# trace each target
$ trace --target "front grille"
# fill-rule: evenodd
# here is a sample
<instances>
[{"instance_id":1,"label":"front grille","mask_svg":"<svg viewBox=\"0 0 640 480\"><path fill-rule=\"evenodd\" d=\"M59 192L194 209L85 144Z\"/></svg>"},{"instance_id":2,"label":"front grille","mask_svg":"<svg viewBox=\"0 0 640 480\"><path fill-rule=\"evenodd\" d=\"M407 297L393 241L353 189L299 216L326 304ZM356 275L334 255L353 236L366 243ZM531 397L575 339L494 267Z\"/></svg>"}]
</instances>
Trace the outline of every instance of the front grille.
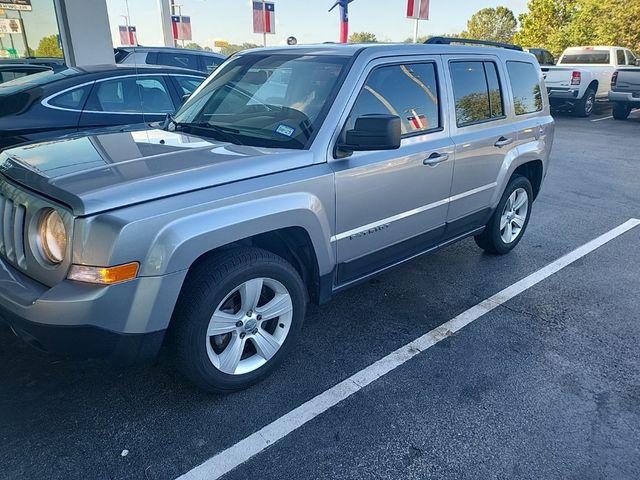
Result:
<instances>
[{"instance_id":1,"label":"front grille","mask_svg":"<svg viewBox=\"0 0 640 480\"><path fill-rule=\"evenodd\" d=\"M0 193L0 254L12 263L22 268L26 268L25 245L25 236L24 232L25 228L26 209L24 205L20 204Z\"/></svg>"}]
</instances>

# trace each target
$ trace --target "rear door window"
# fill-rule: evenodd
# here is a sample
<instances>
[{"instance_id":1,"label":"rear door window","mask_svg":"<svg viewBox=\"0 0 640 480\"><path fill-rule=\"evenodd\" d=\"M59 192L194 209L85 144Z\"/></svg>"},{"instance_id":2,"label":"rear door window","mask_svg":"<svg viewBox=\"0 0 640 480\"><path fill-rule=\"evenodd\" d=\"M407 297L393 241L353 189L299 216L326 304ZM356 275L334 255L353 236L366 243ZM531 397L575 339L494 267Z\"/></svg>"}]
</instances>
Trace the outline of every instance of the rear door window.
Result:
<instances>
[{"instance_id":1,"label":"rear door window","mask_svg":"<svg viewBox=\"0 0 640 480\"><path fill-rule=\"evenodd\" d=\"M491 120L504 118L503 98L502 91L495 63L488 61L455 61L450 64L455 103L457 126L461 127Z\"/></svg>"},{"instance_id":2,"label":"rear door window","mask_svg":"<svg viewBox=\"0 0 640 480\"><path fill-rule=\"evenodd\" d=\"M179 87L181 96L187 95L191 95L198 87L204 79L202 79L195 77L183 77L177 76L173 78L175 79Z\"/></svg>"},{"instance_id":3,"label":"rear door window","mask_svg":"<svg viewBox=\"0 0 640 480\"><path fill-rule=\"evenodd\" d=\"M441 124L438 103L439 94L437 80L436 68L434 63L415 63L377 67L370 74L353 108L347 123L347 129L352 128L357 118L365 115L378 114L395 115L401 118L402 135L408 135L422 133L439 128Z\"/></svg>"},{"instance_id":4,"label":"rear door window","mask_svg":"<svg viewBox=\"0 0 640 480\"><path fill-rule=\"evenodd\" d=\"M538 69L533 64L525 62L507 61L507 69L514 99L514 106L516 115L521 115L541 111L543 107L541 89L539 81Z\"/></svg>"},{"instance_id":5,"label":"rear door window","mask_svg":"<svg viewBox=\"0 0 640 480\"><path fill-rule=\"evenodd\" d=\"M86 107L87 111L111 113L173 113L175 108L164 79L158 75L154 77L124 77L96 83Z\"/></svg>"},{"instance_id":6,"label":"rear door window","mask_svg":"<svg viewBox=\"0 0 640 480\"><path fill-rule=\"evenodd\" d=\"M170 52L159 52L153 62L154 64L178 67L195 70L200 70L198 62L198 56L191 54L176 52L178 53ZM152 64L152 57L148 57L148 62Z\"/></svg>"}]
</instances>

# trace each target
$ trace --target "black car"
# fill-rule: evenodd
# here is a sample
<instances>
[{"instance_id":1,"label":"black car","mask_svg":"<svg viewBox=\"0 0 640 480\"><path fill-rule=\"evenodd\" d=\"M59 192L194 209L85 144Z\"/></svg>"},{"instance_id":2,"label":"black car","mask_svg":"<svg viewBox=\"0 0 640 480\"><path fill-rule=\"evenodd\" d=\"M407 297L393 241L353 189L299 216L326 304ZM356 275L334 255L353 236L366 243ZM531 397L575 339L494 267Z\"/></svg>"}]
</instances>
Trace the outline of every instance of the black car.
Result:
<instances>
[{"instance_id":1,"label":"black car","mask_svg":"<svg viewBox=\"0 0 640 480\"><path fill-rule=\"evenodd\" d=\"M184 98L192 93L207 76L202 73L182 69L162 67L108 66L93 66L81 68L72 68L56 73L51 71L39 73L0 84L0 149L29 141L46 139L81 131L121 125L141 124L164 120L168 113L173 113L181 106Z\"/></svg>"},{"instance_id":2,"label":"black car","mask_svg":"<svg viewBox=\"0 0 640 480\"><path fill-rule=\"evenodd\" d=\"M196 70L207 73L210 73L225 61L225 57L217 53L180 48L160 47L138 47L121 47L114 49L115 58L117 64L162 65Z\"/></svg>"},{"instance_id":3,"label":"black car","mask_svg":"<svg viewBox=\"0 0 640 480\"><path fill-rule=\"evenodd\" d=\"M6 64L0 63L0 83L6 82L29 75L46 71L52 71L51 67L43 65L25 64L12 63Z\"/></svg>"},{"instance_id":4,"label":"black car","mask_svg":"<svg viewBox=\"0 0 640 480\"><path fill-rule=\"evenodd\" d=\"M524 50L532 54L537 58L538 62L541 66L551 66L555 65L556 61L552 54L548 50L540 48L525 48Z\"/></svg>"}]
</instances>

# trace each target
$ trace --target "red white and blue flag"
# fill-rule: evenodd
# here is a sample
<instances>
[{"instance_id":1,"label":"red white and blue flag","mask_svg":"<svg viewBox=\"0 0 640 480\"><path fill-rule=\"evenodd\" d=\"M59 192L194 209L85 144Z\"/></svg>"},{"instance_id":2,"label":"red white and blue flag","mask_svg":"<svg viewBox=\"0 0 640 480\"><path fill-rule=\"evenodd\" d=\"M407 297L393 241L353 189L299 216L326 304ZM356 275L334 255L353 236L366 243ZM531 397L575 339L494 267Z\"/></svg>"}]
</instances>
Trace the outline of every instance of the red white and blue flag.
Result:
<instances>
[{"instance_id":1,"label":"red white and blue flag","mask_svg":"<svg viewBox=\"0 0 640 480\"><path fill-rule=\"evenodd\" d=\"M424 20L429 20L429 14L430 0L408 0L407 7L407 17L410 18Z\"/></svg>"},{"instance_id":2,"label":"red white and blue flag","mask_svg":"<svg viewBox=\"0 0 640 480\"><path fill-rule=\"evenodd\" d=\"M253 25L254 33L262 33L275 34L275 3L269 2L253 1Z\"/></svg>"},{"instance_id":3,"label":"red white and blue flag","mask_svg":"<svg viewBox=\"0 0 640 480\"><path fill-rule=\"evenodd\" d=\"M176 40L183 40L192 41L192 30L190 18L189 16L182 16L174 15L171 17L172 23L173 38Z\"/></svg>"},{"instance_id":4,"label":"red white and blue flag","mask_svg":"<svg viewBox=\"0 0 640 480\"><path fill-rule=\"evenodd\" d=\"M120 42L122 46L133 46L137 45L136 32L136 26L119 26Z\"/></svg>"}]
</instances>

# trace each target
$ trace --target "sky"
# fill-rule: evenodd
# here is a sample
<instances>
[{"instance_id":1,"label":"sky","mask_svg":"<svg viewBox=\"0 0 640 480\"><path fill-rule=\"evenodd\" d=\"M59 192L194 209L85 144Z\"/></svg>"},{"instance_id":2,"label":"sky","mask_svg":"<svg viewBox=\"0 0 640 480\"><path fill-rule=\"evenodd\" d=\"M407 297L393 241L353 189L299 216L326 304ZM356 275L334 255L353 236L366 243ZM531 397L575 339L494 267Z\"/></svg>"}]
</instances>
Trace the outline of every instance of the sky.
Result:
<instances>
[{"instance_id":1,"label":"sky","mask_svg":"<svg viewBox=\"0 0 640 480\"><path fill-rule=\"evenodd\" d=\"M262 35L253 34L251 0L176 0L182 7L182 13L191 17L194 41L203 46L213 47L215 40L223 40L238 44L245 42L262 44ZM268 45L285 45L286 37L294 35L300 43L317 43L325 41L337 41L339 33L339 14L337 9L329 14L328 10L335 0L276 0L276 34L267 36ZM400 41L413 36L413 21L405 18L407 0L355 0L350 6L350 32L369 31L382 41ZM457 33L466 28L466 22L474 13L482 8L503 5L513 10L516 16L526 10L527 0L431 0L431 20L420 22L420 35ZM158 0L128 0L131 23L137 27L139 43L143 45L162 45ZM58 33L53 4L53 0L32 0L33 11L22 13L30 47L35 48L42 37ZM127 0L106 0L114 45L119 45L118 24L125 24L121 15L127 15ZM9 47L12 39L20 52L25 51L21 35L0 39L0 47ZM17 12L5 11L8 16L17 18Z\"/></svg>"}]
</instances>

